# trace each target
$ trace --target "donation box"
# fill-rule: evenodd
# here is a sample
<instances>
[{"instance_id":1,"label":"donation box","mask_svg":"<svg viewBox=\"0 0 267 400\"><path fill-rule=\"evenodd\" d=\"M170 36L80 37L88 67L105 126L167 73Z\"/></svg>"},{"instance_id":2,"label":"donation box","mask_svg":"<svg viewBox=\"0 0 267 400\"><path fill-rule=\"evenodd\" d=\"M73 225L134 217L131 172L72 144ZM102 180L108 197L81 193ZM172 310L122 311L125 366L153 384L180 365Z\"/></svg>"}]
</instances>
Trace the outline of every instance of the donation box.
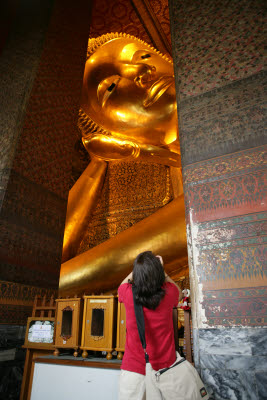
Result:
<instances>
[{"instance_id":1,"label":"donation box","mask_svg":"<svg viewBox=\"0 0 267 400\"><path fill-rule=\"evenodd\" d=\"M55 345L55 350L54 355L58 355L61 348L66 349L66 348L75 350L74 354L75 358L78 354L78 348L80 343L81 331L82 305L80 298L71 298L67 299L56 299L57 306L56 313L56 322Z\"/></svg>"},{"instance_id":2,"label":"donation box","mask_svg":"<svg viewBox=\"0 0 267 400\"><path fill-rule=\"evenodd\" d=\"M124 355L121 353L125 351L126 331L126 313L124 304L119 302L118 305L118 309L117 328L117 332L116 349L115 349L118 353L117 357L120 361Z\"/></svg>"},{"instance_id":3,"label":"donation box","mask_svg":"<svg viewBox=\"0 0 267 400\"><path fill-rule=\"evenodd\" d=\"M84 296L84 304L83 321L81 345L81 349L83 349L82 357L86 358L88 354L86 350L103 351L107 351L107 359L112 359L112 352L115 348L116 330L117 302L117 298L112 295L102 295L100 296Z\"/></svg>"}]
</instances>

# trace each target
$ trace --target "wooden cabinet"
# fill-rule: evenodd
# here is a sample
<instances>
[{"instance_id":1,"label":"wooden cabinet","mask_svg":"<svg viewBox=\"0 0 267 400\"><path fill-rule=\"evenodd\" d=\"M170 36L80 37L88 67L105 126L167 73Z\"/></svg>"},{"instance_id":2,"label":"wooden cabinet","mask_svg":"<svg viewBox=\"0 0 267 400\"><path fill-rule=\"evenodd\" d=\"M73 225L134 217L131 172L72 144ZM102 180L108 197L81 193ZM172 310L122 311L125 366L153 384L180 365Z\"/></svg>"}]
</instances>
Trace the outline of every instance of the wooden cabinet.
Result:
<instances>
[{"instance_id":1,"label":"wooden cabinet","mask_svg":"<svg viewBox=\"0 0 267 400\"><path fill-rule=\"evenodd\" d=\"M81 344L81 348L83 351L82 355L85 359L88 354L86 350L107 351L107 359L112 359L112 352L115 348L116 330L117 302L117 298L112 295L108 295L106 296L84 296L84 302L83 323Z\"/></svg>"},{"instance_id":2,"label":"wooden cabinet","mask_svg":"<svg viewBox=\"0 0 267 400\"><path fill-rule=\"evenodd\" d=\"M117 332L116 349L115 349L118 353L117 357L120 361L121 360L123 356L122 351L123 353L125 349L126 335L126 312L125 307L123 303L118 303L118 307L117 328Z\"/></svg>"},{"instance_id":3,"label":"wooden cabinet","mask_svg":"<svg viewBox=\"0 0 267 400\"><path fill-rule=\"evenodd\" d=\"M78 354L78 349L80 342L81 334L82 312L82 302L80 298L74 298L70 299L56 299L57 306L56 313L56 321L55 344L55 350L54 355L59 355L59 348L68 348L76 350L73 355L76 357Z\"/></svg>"}]
</instances>

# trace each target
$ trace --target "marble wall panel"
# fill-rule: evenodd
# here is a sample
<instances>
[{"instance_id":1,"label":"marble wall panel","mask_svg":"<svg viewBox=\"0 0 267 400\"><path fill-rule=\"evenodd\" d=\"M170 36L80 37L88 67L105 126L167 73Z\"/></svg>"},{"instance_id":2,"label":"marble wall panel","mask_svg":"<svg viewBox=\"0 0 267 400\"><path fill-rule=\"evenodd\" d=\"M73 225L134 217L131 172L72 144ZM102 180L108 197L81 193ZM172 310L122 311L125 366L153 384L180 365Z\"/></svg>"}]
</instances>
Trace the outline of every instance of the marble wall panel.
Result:
<instances>
[{"instance_id":1,"label":"marble wall panel","mask_svg":"<svg viewBox=\"0 0 267 400\"><path fill-rule=\"evenodd\" d=\"M255 376L256 378L256 383L258 391L258 395L260 400L266 400L267 398L267 389L266 391L267 385L267 375L265 371L261 372L256 372Z\"/></svg>"},{"instance_id":2,"label":"marble wall panel","mask_svg":"<svg viewBox=\"0 0 267 400\"><path fill-rule=\"evenodd\" d=\"M194 351L197 368L200 370L203 379L216 400L244 400L249 399L262 400L262 393L266 393L267 359L266 351L267 335L266 328L226 328L222 329L205 329L195 330L194 335ZM257 349L257 355L255 355L255 349Z\"/></svg>"},{"instance_id":3,"label":"marble wall panel","mask_svg":"<svg viewBox=\"0 0 267 400\"><path fill-rule=\"evenodd\" d=\"M212 370L206 369L202 370L202 377L205 382L207 386L209 391L212 391L213 395L216 400L262 400L259 396L256 384L255 375L250 371L246 370L242 371L234 370L221 370L217 369Z\"/></svg>"},{"instance_id":4,"label":"marble wall panel","mask_svg":"<svg viewBox=\"0 0 267 400\"><path fill-rule=\"evenodd\" d=\"M249 330L250 339L252 348L252 355L255 356L267 356L267 332L265 328L265 331L261 329L256 329L254 330Z\"/></svg>"},{"instance_id":5,"label":"marble wall panel","mask_svg":"<svg viewBox=\"0 0 267 400\"><path fill-rule=\"evenodd\" d=\"M230 329L203 329L199 330L199 343L200 351L207 354L222 355L242 355L252 355L252 344L250 336L248 334L248 329L238 328L234 328ZM264 332L264 329L261 329L261 332Z\"/></svg>"}]
</instances>

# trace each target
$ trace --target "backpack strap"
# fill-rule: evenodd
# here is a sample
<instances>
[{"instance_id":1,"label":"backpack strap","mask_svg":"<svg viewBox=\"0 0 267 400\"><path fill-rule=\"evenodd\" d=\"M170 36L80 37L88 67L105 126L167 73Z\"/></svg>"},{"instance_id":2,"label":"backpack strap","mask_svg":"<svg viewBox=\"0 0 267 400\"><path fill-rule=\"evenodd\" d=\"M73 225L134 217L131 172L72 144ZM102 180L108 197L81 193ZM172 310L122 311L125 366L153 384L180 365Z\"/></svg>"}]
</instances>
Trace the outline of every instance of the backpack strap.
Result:
<instances>
[{"instance_id":1,"label":"backpack strap","mask_svg":"<svg viewBox=\"0 0 267 400\"><path fill-rule=\"evenodd\" d=\"M134 308L137 325L139 335L142 346L144 350L146 363L150 362L149 361L149 357L146 351L146 347L145 330L145 323L144 319L143 308L141 304L137 304L135 298L136 292L136 288L133 283L132 285L132 289L133 297Z\"/></svg>"}]
</instances>

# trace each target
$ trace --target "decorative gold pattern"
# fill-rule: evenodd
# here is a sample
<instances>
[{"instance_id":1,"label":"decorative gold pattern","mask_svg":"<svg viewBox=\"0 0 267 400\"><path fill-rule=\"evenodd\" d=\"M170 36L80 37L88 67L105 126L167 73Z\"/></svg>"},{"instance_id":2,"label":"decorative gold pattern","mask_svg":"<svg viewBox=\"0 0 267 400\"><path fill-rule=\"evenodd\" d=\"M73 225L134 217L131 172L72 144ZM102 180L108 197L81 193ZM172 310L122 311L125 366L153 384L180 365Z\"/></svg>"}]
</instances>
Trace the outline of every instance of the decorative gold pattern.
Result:
<instances>
[{"instance_id":1,"label":"decorative gold pattern","mask_svg":"<svg viewBox=\"0 0 267 400\"><path fill-rule=\"evenodd\" d=\"M101 197L98 201L91 220L79 248L78 253L79 254L99 244L125 230L147 217L161 207L165 205L173 199L172 187L170 179L170 172L168 167L162 165L128 162L118 163L109 164L106 178L102 192Z\"/></svg>"}]
</instances>

